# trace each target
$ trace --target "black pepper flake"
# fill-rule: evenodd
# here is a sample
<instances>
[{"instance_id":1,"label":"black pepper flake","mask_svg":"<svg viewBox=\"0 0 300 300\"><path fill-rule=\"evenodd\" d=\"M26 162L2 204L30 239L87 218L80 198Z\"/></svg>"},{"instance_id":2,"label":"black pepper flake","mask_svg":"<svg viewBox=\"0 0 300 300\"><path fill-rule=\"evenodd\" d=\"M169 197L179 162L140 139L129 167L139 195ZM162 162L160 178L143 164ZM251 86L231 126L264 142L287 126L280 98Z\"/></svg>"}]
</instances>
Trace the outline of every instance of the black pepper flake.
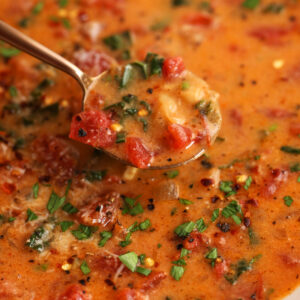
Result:
<instances>
[{"instance_id":1,"label":"black pepper flake","mask_svg":"<svg viewBox=\"0 0 300 300\"><path fill-rule=\"evenodd\" d=\"M194 238L189 238L188 241L190 243L194 242Z\"/></svg>"},{"instance_id":2,"label":"black pepper flake","mask_svg":"<svg viewBox=\"0 0 300 300\"><path fill-rule=\"evenodd\" d=\"M252 85L256 85L257 83L257 81L256 80L252 80L251 83Z\"/></svg>"},{"instance_id":3,"label":"black pepper flake","mask_svg":"<svg viewBox=\"0 0 300 300\"><path fill-rule=\"evenodd\" d=\"M78 131L78 135L79 137L83 137L87 136L87 132L83 129L81 127Z\"/></svg>"},{"instance_id":4,"label":"black pepper flake","mask_svg":"<svg viewBox=\"0 0 300 300\"><path fill-rule=\"evenodd\" d=\"M4 237L4 235L0 235L0 239L3 239Z\"/></svg>"},{"instance_id":5,"label":"black pepper flake","mask_svg":"<svg viewBox=\"0 0 300 300\"><path fill-rule=\"evenodd\" d=\"M152 94L153 93L153 89L152 88L148 88L147 91L147 93Z\"/></svg>"},{"instance_id":6,"label":"black pepper flake","mask_svg":"<svg viewBox=\"0 0 300 300\"><path fill-rule=\"evenodd\" d=\"M30 263L34 263L34 260L32 259L29 260Z\"/></svg>"},{"instance_id":7,"label":"black pepper flake","mask_svg":"<svg viewBox=\"0 0 300 300\"><path fill-rule=\"evenodd\" d=\"M80 116L76 116L76 118L75 118L77 122L80 122L82 120Z\"/></svg>"},{"instance_id":8,"label":"black pepper flake","mask_svg":"<svg viewBox=\"0 0 300 300\"><path fill-rule=\"evenodd\" d=\"M172 158L168 158L167 161L170 162L172 161Z\"/></svg>"},{"instance_id":9,"label":"black pepper flake","mask_svg":"<svg viewBox=\"0 0 300 300\"><path fill-rule=\"evenodd\" d=\"M109 279L106 279L104 280L107 285L110 286L114 286L114 285L113 281Z\"/></svg>"},{"instance_id":10,"label":"black pepper flake","mask_svg":"<svg viewBox=\"0 0 300 300\"><path fill-rule=\"evenodd\" d=\"M250 218L246 217L245 217L243 221L244 225L247 227L249 227L251 223L251 222Z\"/></svg>"},{"instance_id":11,"label":"black pepper flake","mask_svg":"<svg viewBox=\"0 0 300 300\"><path fill-rule=\"evenodd\" d=\"M89 275L86 280L88 282L90 282L90 278L91 279Z\"/></svg>"},{"instance_id":12,"label":"black pepper flake","mask_svg":"<svg viewBox=\"0 0 300 300\"><path fill-rule=\"evenodd\" d=\"M183 248L183 244L179 244L176 246L177 250L181 250Z\"/></svg>"},{"instance_id":13,"label":"black pepper flake","mask_svg":"<svg viewBox=\"0 0 300 300\"><path fill-rule=\"evenodd\" d=\"M219 199L220 201L220 197L216 195L212 197L211 200L212 203L216 203Z\"/></svg>"},{"instance_id":14,"label":"black pepper flake","mask_svg":"<svg viewBox=\"0 0 300 300\"><path fill-rule=\"evenodd\" d=\"M148 204L147 206L148 210L153 211L155 209L155 205L151 203L152 204Z\"/></svg>"},{"instance_id":15,"label":"black pepper flake","mask_svg":"<svg viewBox=\"0 0 300 300\"><path fill-rule=\"evenodd\" d=\"M212 179L208 178L202 178L204 179L200 179L202 180L200 181L203 186L207 187L213 184L214 181Z\"/></svg>"},{"instance_id":16,"label":"black pepper flake","mask_svg":"<svg viewBox=\"0 0 300 300\"><path fill-rule=\"evenodd\" d=\"M225 233L229 231L230 229L230 224L228 223L219 223L221 222L217 223L217 226L221 231Z\"/></svg>"},{"instance_id":17,"label":"black pepper flake","mask_svg":"<svg viewBox=\"0 0 300 300\"><path fill-rule=\"evenodd\" d=\"M194 184L190 184L189 187L191 190L194 186Z\"/></svg>"},{"instance_id":18,"label":"black pepper flake","mask_svg":"<svg viewBox=\"0 0 300 300\"><path fill-rule=\"evenodd\" d=\"M244 87L245 86L244 82L240 82L239 85L240 87Z\"/></svg>"},{"instance_id":19,"label":"black pepper flake","mask_svg":"<svg viewBox=\"0 0 300 300\"><path fill-rule=\"evenodd\" d=\"M86 281L84 279L80 279L78 282L82 285L85 286L86 285Z\"/></svg>"},{"instance_id":20,"label":"black pepper flake","mask_svg":"<svg viewBox=\"0 0 300 300\"><path fill-rule=\"evenodd\" d=\"M101 207L98 205L95 210L95 211L100 212Z\"/></svg>"},{"instance_id":21,"label":"black pepper flake","mask_svg":"<svg viewBox=\"0 0 300 300\"><path fill-rule=\"evenodd\" d=\"M153 204L154 200L153 198L149 198L148 200L151 204L152 202Z\"/></svg>"},{"instance_id":22,"label":"black pepper flake","mask_svg":"<svg viewBox=\"0 0 300 300\"><path fill-rule=\"evenodd\" d=\"M204 159L201 161L201 165L206 169L211 169L213 166L213 164L206 159Z\"/></svg>"}]
</instances>

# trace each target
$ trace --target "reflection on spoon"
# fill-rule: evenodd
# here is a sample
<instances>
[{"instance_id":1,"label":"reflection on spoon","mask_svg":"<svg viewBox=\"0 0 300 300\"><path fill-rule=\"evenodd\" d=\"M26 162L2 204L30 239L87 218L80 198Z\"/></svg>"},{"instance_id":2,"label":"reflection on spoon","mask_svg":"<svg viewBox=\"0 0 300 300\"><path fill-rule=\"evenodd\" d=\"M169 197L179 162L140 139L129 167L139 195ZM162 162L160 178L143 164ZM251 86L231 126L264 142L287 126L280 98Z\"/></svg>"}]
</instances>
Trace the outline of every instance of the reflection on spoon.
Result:
<instances>
[{"instance_id":1,"label":"reflection on spoon","mask_svg":"<svg viewBox=\"0 0 300 300\"><path fill-rule=\"evenodd\" d=\"M70 138L95 147L103 149L112 155L130 164L140 168L171 168L185 163L202 155L207 148L213 143L220 128L221 122L221 116L217 100L219 95L211 90L204 81L185 69L183 62L180 57L164 59L156 54L149 53L143 61L132 62L123 67L117 66L102 74L98 81L91 85L84 103L84 111L74 116L71 127Z\"/></svg>"}]
</instances>

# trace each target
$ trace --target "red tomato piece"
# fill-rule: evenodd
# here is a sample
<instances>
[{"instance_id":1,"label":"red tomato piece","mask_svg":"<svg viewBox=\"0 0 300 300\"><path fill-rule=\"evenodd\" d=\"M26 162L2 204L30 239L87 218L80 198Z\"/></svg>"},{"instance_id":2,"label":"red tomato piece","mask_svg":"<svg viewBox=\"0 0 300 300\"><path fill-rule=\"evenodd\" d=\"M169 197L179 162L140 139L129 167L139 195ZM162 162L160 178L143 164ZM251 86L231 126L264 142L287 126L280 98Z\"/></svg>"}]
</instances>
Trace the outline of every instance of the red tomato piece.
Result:
<instances>
[{"instance_id":1,"label":"red tomato piece","mask_svg":"<svg viewBox=\"0 0 300 300\"><path fill-rule=\"evenodd\" d=\"M91 298L91 296L85 292L81 286L77 284L73 284L73 285L68 286L64 293L59 296L58 300L90 300Z\"/></svg>"},{"instance_id":2,"label":"red tomato piece","mask_svg":"<svg viewBox=\"0 0 300 300\"><path fill-rule=\"evenodd\" d=\"M192 131L188 128L182 126L178 124L172 124L168 126L168 130L167 139L168 141L170 146L175 149L181 149L185 148L192 143Z\"/></svg>"},{"instance_id":3,"label":"red tomato piece","mask_svg":"<svg viewBox=\"0 0 300 300\"><path fill-rule=\"evenodd\" d=\"M162 71L164 78L168 79L168 80L176 78L180 76L185 70L185 66L181 57L171 57L173 58L168 58L164 60Z\"/></svg>"},{"instance_id":4,"label":"red tomato piece","mask_svg":"<svg viewBox=\"0 0 300 300\"><path fill-rule=\"evenodd\" d=\"M294 122L290 124L290 126L289 130L292 135L299 136L300 134L300 122Z\"/></svg>"},{"instance_id":5,"label":"red tomato piece","mask_svg":"<svg viewBox=\"0 0 300 300\"><path fill-rule=\"evenodd\" d=\"M223 276L228 270L228 268L225 260L221 261L223 262L216 262L214 269L213 269L218 279L223 277Z\"/></svg>"},{"instance_id":6,"label":"red tomato piece","mask_svg":"<svg viewBox=\"0 0 300 300\"><path fill-rule=\"evenodd\" d=\"M111 146L115 142L116 136L116 132L110 129L112 122L108 115L101 111L85 111L73 116L69 137L77 141L90 145L94 147L105 148Z\"/></svg>"},{"instance_id":7,"label":"red tomato piece","mask_svg":"<svg viewBox=\"0 0 300 300\"><path fill-rule=\"evenodd\" d=\"M117 300L145 300L149 297L144 295L138 291L134 289L127 288L123 288L125 289L120 290L117 294L114 299Z\"/></svg>"},{"instance_id":8,"label":"red tomato piece","mask_svg":"<svg viewBox=\"0 0 300 300\"><path fill-rule=\"evenodd\" d=\"M267 108L263 110L263 112L267 117L272 118L280 119L289 118L295 116L295 113L291 112L281 108Z\"/></svg>"},{"instance_id":9,"label":"red tomato piece","mask_svg":"<svg viewBox=\"0 0 300 300\"><path fill-rule=\"evenodd\" d=\"M139 168L146 168L149 164L152 157L151 153L145 146L142 142L141 139L134 137L129 137L126 139L125 148L126 154L128 159L131 163Z\"/></svg>"},{"instance_id":10,"label":"red tomato piece","mask_svg":"<svg viewBox=\"0 0 300 300\"><path fill-rule=\"evenodd\" d=\"M212 25L213 20L211 16L210 15L197 12L198 13L193 13L188 15L184 17L183 21L186 25L187 24L195 26L207 27Z\"/></svg>"},{"instance_id":11,"label":"red tomato piece","mask_svg":"<svg viewBox=\"0 0 300 300\"><path fill-rule=\"evenodd\" d=\"M240 110L236 109L232 109L230 112L230 116L232 123L233 123L238 126L241 126L243 122L243 117Z\"/></svg>"},{"instance_id":12,"label":"red tomato piece","mask_svg":"<svg viewBox=\"0 0 300 300\"><path fill-rule=\"evenodd\" d=\"M152 272L147 278L146 282L144 282L142 286L141 291L146 292L144 291L152 290L158 286L162 280L164 280L167 276L168 275L164 272Z\"/></svg>"},{"instance_id":13,"label":"red tomato piece","mask_svg":"<svg viewBox=\"0 0 300 300\"><path fill-rule=\"evenodd\" d=\"M193 232L187 237L188 238L184 240L183 245L185 249L190 250L194 250L198 248L202 243L202 237L201 233L197 232Z\"/></svg>"},{"instance_id":14,"label":"red tomato piece","mask_svg":"<svg viewBox=\"0 0 300 300\"><path fill-rule=\"evenodd\" d=\"M282 184L283 183L287 181L288 177L288 171L284 170L277 169L273 169L271 172L270 176L265 180L265 183L263 187L262 186L261 194L263 197L268 198L274 195L278 189Z\"/></svg>"},{"instance_id":15,"label":"red tomato piece","mask_svg":"<svg viewBox=\"0 0 300 300\"><path fill-rule=\"evenodd\" d=\"M60 138L54 136L46 135L42 135L33 142L32 149L36 159L44 168L47 175L55 178L58 182L63 183L72 177L75 168L77 163L78 154L76 150L69 145L66 141Z\"/></svg>"},{"instance_id":16,"label":"red tomato piece","mask_svg":"<svg viewBox=\"0 0 300 300\"><path fill-rule=\"evenodd\" d=\"M251 36L269 45L273 46L277 46L282 44L282 38L287 35L290 31L288 29L281 27L261 26L252 30L249 32L250 36Z\"/></svg>"},{"instance_id":17,"label":"red tomato piece","mask_svg":"<svg viewBox=\"0 0 300 300\"><path fill-rule=\"evenodd\" d=\"M1 187L4 193L9 195L13 193L16 190L16 186L13 184L6 182L4 183L3 183Z\"/></svg>"},{"instance_id":18,"label":"red tomato piece","mask_svg":"<svg viewBox=\"0 0 300 300\"><path fill-rule=\"evenodd\" d=\"M74 63L81 69L85 72L92 76L95 76L110 68L113 59L104 53L94 50L86 50L82 49L74 53Z\"/></svg>"}]
</instances>

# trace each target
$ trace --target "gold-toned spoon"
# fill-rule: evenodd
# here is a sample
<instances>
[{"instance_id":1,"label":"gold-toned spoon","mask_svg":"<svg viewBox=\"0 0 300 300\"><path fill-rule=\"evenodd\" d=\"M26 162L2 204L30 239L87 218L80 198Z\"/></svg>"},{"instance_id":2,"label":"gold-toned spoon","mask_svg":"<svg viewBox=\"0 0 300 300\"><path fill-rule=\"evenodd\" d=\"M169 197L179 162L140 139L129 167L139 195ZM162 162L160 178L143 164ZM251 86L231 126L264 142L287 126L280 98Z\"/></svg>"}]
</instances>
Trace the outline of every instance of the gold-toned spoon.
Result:
<instances>
[{"instance_id":1,"label":"gold-toned spoon","mask_svg":"<svg viewBox=\"0 0 300 300\"><path fill-rule=\"evenodd\" d=\"M168 117L171 124L175 119L175 122L180 124L184 122L172 110L171 106L176 107L181 113L190 111L194 114L193 119L196 120L195 113L190 107L196 108L198 114L202 118L198 125L191 124L194 128L200 124L205 127L206 135L200 143L201 138L197 137L198 141L194 143L195 139L187 146L179 150L177 149L163 152L155 143L152 137L149 139L152 144L151 161L143 166L143 168L154 169L164 169L177 167L196 159L203 155L207 147L213 143L220 128L221 122L221 116L217 100L218 95L209 89L206 83L191 73L186 71L184 78L177 79L171 83L167 83L160 87L160 94L155 96L161 99L160 104L151 103L158 108L156 113L152 114L152 124L157 127L156 132L160 131L160 126L157 120L162 120L160 110L167 110L163 113ZM111 100L106 101L106 107L99 107L99 111L106 109L107 106L120 106L116 101L117 96L123 98L130 94L134 94L136 99L144 99L145 95L146 85L152 84L153 85L161 84L162 80L157 76L149 82L146 80L138 82L138 85L134 85L126 91L121 91L119 86L107 79L121 72L124 74L131 69L134 64L130 65L127 70L121 67L116 63L112 66L112 69L95 77L91 77L82 71L76 66L61 56L54 52L0 20L0 39L15 47L64 72L75 78L80 85L83 91L82 106L83 110L92 93L99 92L104 96L110 95ZM126 164L140 167L139 163L135 163L135 158L128 158L128 148L126 153L126 149L118 143L110 147L95 147L99 148L112 157ZM191 89L187 92L184 87L180 92L177 87L185 82L186 78L194 83ZM148 137L139 130L135 130L136 123L129 121L129 126L139 138L139 134ZM188 99L186 102L180 99L186 97L194 98L192 97L202 97L195 104ZM170 99L170 92L177 97L177 100L169 103ZM183 132L184 127L176 124L175 130ZM136 110L135 121L142 120L145 126L144 118L139 118ZM132 105L127 101L123 103L123 108ZM80 127L82 137L87 133ZM134 151L140 145L133 144L132 147ZM174 132L174 128L170 127L172 135ZM148 66L141 64L137 68ZM137 101L138 104L145 102L146 101ZM113 108L111 114L116 113ZM128 136L133 135L129 131ZM138 154L143 155L143 151ZM210 97L209 101L205 98ZM190 117L188 114L186 120ZM141 90L141 86L145 89Z\"/></svg>"}]
</instances>

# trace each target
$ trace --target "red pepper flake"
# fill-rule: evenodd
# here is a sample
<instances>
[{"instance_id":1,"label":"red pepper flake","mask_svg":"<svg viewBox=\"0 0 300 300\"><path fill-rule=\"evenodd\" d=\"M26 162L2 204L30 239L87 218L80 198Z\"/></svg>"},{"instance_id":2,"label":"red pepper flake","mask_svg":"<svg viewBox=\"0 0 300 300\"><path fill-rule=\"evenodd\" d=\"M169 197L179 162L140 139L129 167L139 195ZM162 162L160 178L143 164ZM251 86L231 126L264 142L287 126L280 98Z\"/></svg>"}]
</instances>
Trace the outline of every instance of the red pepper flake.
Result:
<instances>
[{"instance_id":1,"label":"red pepper flake","mask_svg":"<svg viewBox=\"0 0 300 300\"><path fill-rule=\"evenodd\" d=\"M4 193L5 193L9 195L13 193L16 190L16 186L13 184L6 182L4 183L3 183L1 187Z\"/></svg>"}]
</instances>

